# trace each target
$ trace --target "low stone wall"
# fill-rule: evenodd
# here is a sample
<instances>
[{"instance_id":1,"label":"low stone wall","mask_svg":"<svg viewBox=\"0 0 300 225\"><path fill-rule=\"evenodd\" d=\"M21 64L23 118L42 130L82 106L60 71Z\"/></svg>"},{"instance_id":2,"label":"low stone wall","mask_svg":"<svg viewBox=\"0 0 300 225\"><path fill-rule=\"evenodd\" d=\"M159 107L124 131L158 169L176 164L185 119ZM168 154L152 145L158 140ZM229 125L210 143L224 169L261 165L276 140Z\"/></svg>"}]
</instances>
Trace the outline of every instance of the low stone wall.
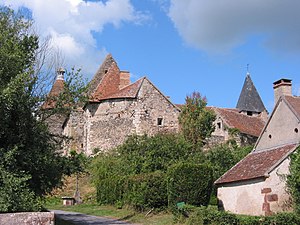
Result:
<instances>
[{"instance_id":1,"label":"low stone wall","mask_svg":"<svg viewBox=\"0 0 300 225\"><path fill-rule=\"evenodd\" d=\"M22 213L8 213L0 214L0 224L7 225L53 225L55 224L54 219L54 213L52 212L26 212Z\"/></svg>"}]
</instances>

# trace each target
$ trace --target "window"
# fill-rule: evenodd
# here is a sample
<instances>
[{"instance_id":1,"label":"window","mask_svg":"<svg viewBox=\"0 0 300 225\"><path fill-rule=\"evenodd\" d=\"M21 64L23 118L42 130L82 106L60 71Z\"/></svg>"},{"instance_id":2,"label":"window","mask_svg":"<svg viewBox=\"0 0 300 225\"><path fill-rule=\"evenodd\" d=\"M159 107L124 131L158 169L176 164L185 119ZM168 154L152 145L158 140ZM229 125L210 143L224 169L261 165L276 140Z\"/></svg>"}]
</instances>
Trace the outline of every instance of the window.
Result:
<instances>
[{"instance_id":1,"label":"window","mask_svg":"<svg viewBox=\"0 0 300 225\"><path fill-rule=\"evenodd\" d=\"M221 129L221 122L218 122L217 124L217 128L220 129Z\"/></svg>"},{"instance_id":2,"label":"window","mask_svg":"<svg viewBox=\"0 0 300 225\"><path fill-rule=\"evenodd\" d=\"M294 131L296 133L298 133L298 128L295 128Z\"/></svg>"},{"instance_id":3,"label":"window","mask_svg":"<svg viewBox=\"0 0 300 225\"><path fill-rule=\"evenodd\" d=\"M163 120L163 118L158 118L157 120L157 124L158 126L162 126Z\"/></svg>"},{"instance_id":4,"label":"window","mask_svg":"<svg viewBox=\"0 0 300 225\"><path fill-rule=\"evenodd\" d=\"M249 111L247 111L247 115L250 116L254 115L253 114L253 112Z\"/></svg>"},{"instance_id":5,"label":"window","mask_svg":"<svg viewBox=\"0 0 300 225\"><path fill-rule=\"evenodd\" d=\"M272 137L272 135L270 133L268 137L269 137L270 140Z\"/></svg>"}]
</instances>

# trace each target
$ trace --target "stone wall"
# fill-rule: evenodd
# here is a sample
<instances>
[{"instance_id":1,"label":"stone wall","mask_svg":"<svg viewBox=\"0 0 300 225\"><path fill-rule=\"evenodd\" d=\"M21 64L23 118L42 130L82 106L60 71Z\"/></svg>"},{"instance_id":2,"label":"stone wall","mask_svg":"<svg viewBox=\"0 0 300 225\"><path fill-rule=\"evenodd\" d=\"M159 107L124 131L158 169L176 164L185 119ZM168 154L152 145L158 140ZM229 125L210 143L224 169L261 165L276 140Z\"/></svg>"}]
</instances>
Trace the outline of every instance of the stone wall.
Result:
<instances>
[{"instance_id":1,"label":"stone wall","mask_svg":"<svg viewBox=\"0 0 300 225\"><path fill-rule=\"evenodd\" d=\"M179 109L174 106L167 98L146 79L145 79L139 91L137 98L131 99L112 99L103 101L99 103L90 104L86 106L84 115L85 119L84 134L84 148L87 155L93 154L94 149L105 151L109 149L117 146L123 143L129 135L136 134L140 135L144 134L153 135L160 132L178 132L179 127L178 122Z\"/></svg>"},{"instance_id":2,"label":"stone wall","mask_svg":"<svg viewBox=\"0 0 300 225\"><path fill-rule=\"evenodd\" d=\"M69 117L65 122L63 128L63 135L66 137L64 141L64 154L67 154L70 150L74 150L79 153L83 151L84 143L83 135L84 133L84 121L83 110L79 109L72 112Z\"/></svg>"},{"instance_id":3,"label":"stone wall","mask_svg":"<svg viewBox=\"0 0 300 225\"><path fill-rule=\"evenodd\" d=\"M0 224L3 225L32 225L54 225L54 213L52 212L28 212L26 213L10 213L0 214Z\"/></svg>"}]
</instances>

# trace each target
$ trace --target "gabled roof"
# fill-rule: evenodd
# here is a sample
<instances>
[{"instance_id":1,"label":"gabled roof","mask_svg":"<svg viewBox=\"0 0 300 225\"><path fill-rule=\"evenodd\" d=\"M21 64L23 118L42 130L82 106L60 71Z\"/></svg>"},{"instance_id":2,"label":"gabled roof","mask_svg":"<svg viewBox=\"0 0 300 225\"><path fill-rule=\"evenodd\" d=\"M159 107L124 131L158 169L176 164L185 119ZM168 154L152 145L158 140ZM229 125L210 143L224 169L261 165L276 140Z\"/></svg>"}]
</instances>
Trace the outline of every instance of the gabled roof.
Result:
<instances>
[{"instance_id":1,"label":"gabled roof","mask_svg":"<svg viewBox=\"0 0 300 225\"><path fill-rule=\"evenodd\" d=\"M249 116L244 114L238 113L240 112L236 109L219 108L211 107L216 113L220 115L222 119L226 126L230 128L235 128L239 130L239 132L253 136L258 137L260 134L265 125L265 123L263 119L259 117Z\"/></svg>"},{"instance_id":2,"label":"gabled roof","mask_svg":"<svg viewBox=\"0 0 300 225\"><path fill-rule=\"evenodd\" d=\"M300 121L300 97L292 96L283 96L290 106L292 110L295 114Z\"/></svg>"},{"instance_id":3,"label":"gabled roof","mask_svg":"<svg viewBox=\"0 0 300 225\"><path fill-rule=\"evenodd\" d=\"M136 98L139 90L145 78L146 77L144 77L125 87L117 92L114 93L109 95L100 97L94 100L93 102L98 102L104 100L111 99L128 98Z\"/></svg>"},{"instance_id":4,"label":"gabled roof","mask_svg":"<svg viewBox=\"0 0 300 225\"><path fill-rule=\"evenodd\" d=\"M108 72L110 68L114 65L117 67L117 64L111 54L108 54L103 62L97 71L92 79L89 84L88 95L92 97L99 88L98 87L102 81L104 77Z\"/></svg>"},{"instance_id":5,"label":"gabled roof","mask_svg":"<svg viewBox=\"0 0 300 225\"><path fill-rule=\"evenodd\" d=\"M266 109L253 83L249 73L248 73L245 79L245 81L240 95L239 98L236 108L240 110L241 111L260 112L266 111Z\"/></svg>"},{"instance_id":6,"label":"gabled roof","mask_svg":"<svg viewBox=\"0 0 300 225\"><path fill-rule=\"evenodd\" d=\"M49 93L45 102L43 103L42 108L43 109L53 109L55 106L56 102L54 98L59 96L58 95L64 90L64 80L62 79L56 79Z\"/></svg>"},{"instance_id":7,"label":"gabled roof","mask_svg":"<svg viewBox=\"0 0 300 225\"><path fill-rule=\"evenodd\" d=\"M281 96L279 100L277 102L267 122L262 131L262 134L266 130L270 122L273 118L274 114L281 103L282 101L285 102L290 109L295 115L298 119L300 123L300 97L292 96ZM259 136L259 137L254 147L254 151L258 145L259 142L262 137L263 136Z\"/></svg>"},{"instance_id":8,"label":"gabled roof","mask_svg":"<svg viewBox=\"0 0 300 225\"><path fill-rule=\"evenodd\" d=\"M276 147L272 149L264 151L257 152L253 152L249 154L242 160L233 167L217 180L214 184L220 184L229 183L254 179L256 178L267 177L273 169L277 166L285 159L294 151L295 151L299 144L290 144L279 147Z\"/></svg>"}]
</instances>

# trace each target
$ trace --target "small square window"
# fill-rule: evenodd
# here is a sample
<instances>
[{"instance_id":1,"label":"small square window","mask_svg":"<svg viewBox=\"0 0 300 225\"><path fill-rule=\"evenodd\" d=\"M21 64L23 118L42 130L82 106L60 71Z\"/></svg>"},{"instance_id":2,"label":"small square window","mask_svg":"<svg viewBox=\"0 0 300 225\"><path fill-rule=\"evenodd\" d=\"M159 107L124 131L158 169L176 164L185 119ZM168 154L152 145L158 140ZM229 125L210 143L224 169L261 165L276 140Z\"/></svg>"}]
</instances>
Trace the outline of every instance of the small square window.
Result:
<instances>
[{"instance_id":1,"label":"small square window","mask_svg":"<svg viewBox=\"0 0 300 225\"><path fill-rule=\"evenodd\" d=\"M158 118L157 120L157 124L158 126L162 126L163 120L163 118Z\"/></svg>"}]
</instances>

